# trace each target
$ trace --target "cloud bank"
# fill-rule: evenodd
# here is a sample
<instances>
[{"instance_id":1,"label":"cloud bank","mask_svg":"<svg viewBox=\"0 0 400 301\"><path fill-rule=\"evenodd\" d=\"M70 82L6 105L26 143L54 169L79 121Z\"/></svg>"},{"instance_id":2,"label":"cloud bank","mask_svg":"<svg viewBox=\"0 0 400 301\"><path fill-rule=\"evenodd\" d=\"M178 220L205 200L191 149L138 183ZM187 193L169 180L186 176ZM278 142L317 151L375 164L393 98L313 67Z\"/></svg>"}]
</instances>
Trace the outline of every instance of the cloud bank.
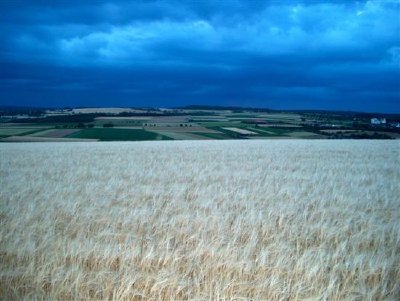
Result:
<instances>
[{"instance_id":1,"label":"cloud bank","mask_svg":"<svg viewBox=\"0 0 400 301\"><path fill-rule=\"evenodd\" d=\"M2 16L0 20L0 104L59 106L123 105L128 106L172 106L190 104L210 104L302 109L327 109L400 112L400 9L398 1L362 1L358 2L340 1L232 1L201 2L163 1L108 2L88 1L85 5L62 2L55 4L50 1L32 1L28 4L5 2L0 4Z\"/></svg>"}]
</instances>

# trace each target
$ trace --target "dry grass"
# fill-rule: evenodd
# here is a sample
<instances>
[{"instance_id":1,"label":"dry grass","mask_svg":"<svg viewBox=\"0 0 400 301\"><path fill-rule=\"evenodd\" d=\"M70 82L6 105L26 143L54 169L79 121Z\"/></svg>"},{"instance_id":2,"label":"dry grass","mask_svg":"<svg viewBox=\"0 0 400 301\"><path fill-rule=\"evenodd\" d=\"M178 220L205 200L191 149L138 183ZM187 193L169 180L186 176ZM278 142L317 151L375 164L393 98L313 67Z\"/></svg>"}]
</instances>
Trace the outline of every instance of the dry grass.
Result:
<instances>
[{"instance_id":1,"label":"dry grass","mask_svg":"<svg viewBox=\"0 0 400 301\"><path fill-rule=\"evenodd\" d=\"M398 141L189 141L122 143L62 143L0 144L1 210L0 299L24 299L194 300L398 300L400 272L400 145Z\"/></svg>"}]
</instances>

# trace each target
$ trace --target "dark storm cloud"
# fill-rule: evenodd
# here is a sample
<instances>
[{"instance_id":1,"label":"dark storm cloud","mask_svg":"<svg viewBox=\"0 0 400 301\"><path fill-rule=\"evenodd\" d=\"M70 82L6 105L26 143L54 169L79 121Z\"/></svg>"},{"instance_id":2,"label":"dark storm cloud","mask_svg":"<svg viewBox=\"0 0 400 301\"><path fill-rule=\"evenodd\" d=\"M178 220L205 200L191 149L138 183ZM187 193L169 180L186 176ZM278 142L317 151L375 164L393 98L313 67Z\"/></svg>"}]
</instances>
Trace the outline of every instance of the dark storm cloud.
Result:
<instances>
[{"instance_id":1,"label":"dark storm cloud","mask_svg":"<svg viewBox=\"0 0 400 301\"><path fill-rule=\"evenodd\" d=\"M397 1L238 1L160 1L108 2L88 1L84 3L61 1L0 2L0 37L0 104L43 105L83 105L170 106L195 103L270 107L275 108L308 108L356 110L400 111L399 73L400 59L399 5Z\"/></svg>"}]
</instances>

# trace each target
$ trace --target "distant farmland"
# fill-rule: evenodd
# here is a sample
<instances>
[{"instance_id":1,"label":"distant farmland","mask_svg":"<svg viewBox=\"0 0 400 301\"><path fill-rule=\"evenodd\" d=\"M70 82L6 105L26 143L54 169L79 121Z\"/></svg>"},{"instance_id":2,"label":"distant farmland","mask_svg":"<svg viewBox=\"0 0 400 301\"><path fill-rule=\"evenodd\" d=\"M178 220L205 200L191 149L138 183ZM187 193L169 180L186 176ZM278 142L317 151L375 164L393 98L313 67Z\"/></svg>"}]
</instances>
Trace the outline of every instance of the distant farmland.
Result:
<instances>
[{"instance_id":1,"label":"distant farmland","mask_svg":"<svg viewBox=\"0 0 400 301\"><path fill-rule=\"evenodd\" d=\"M351 113L352 114L330 112L320 113L273 112L269 113L255 109L251 110L226 110L146 109L114 108L81 108L72 110L64 109L47 110L41 116L20 115L12 111L7 115L0 116L0 142L70 142L79 139L83 141L138 141L161 140L217 140L240 139L244 140L255 139L389 139L400 139L400 115L387 115L387 123L377 125L371 124L371 114Z\"/></svg>"},{"instance_id":2,"label":"distant farmland","mask_svg":"<svg viewBox=\"0 0 400 301\"><path fill-rule=\"evenodd\" d=\"M400 147L399 141L341 140L302 140L232 141L176 141L84 143L4 143L0 145L1 208L0 247L0 299L100 300L399 300L400 256Z\"/></svg>"}]
</instances>

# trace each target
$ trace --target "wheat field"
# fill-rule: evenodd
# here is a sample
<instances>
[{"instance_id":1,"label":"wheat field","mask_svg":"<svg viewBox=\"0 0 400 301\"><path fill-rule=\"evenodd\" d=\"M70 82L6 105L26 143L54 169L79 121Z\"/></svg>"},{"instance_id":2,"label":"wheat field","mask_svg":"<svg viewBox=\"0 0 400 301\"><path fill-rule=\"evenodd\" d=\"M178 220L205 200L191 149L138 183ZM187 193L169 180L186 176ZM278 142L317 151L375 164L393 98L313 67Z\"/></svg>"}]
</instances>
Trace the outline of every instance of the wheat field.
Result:
<instances>
[{"instance_id":1,"label":"wheat field","mask_svg":"<svg viewBox=\"0 0 400 301\"><path fill-rule=\"evenodd\" d=\"M249 141L195 141L75 143L13 143L0 145L0 206L1 210L0 277L0 299L12 300L277 300L400 300L400 145L398 141L273 140Z\"/></svg>"}]
</instances>

